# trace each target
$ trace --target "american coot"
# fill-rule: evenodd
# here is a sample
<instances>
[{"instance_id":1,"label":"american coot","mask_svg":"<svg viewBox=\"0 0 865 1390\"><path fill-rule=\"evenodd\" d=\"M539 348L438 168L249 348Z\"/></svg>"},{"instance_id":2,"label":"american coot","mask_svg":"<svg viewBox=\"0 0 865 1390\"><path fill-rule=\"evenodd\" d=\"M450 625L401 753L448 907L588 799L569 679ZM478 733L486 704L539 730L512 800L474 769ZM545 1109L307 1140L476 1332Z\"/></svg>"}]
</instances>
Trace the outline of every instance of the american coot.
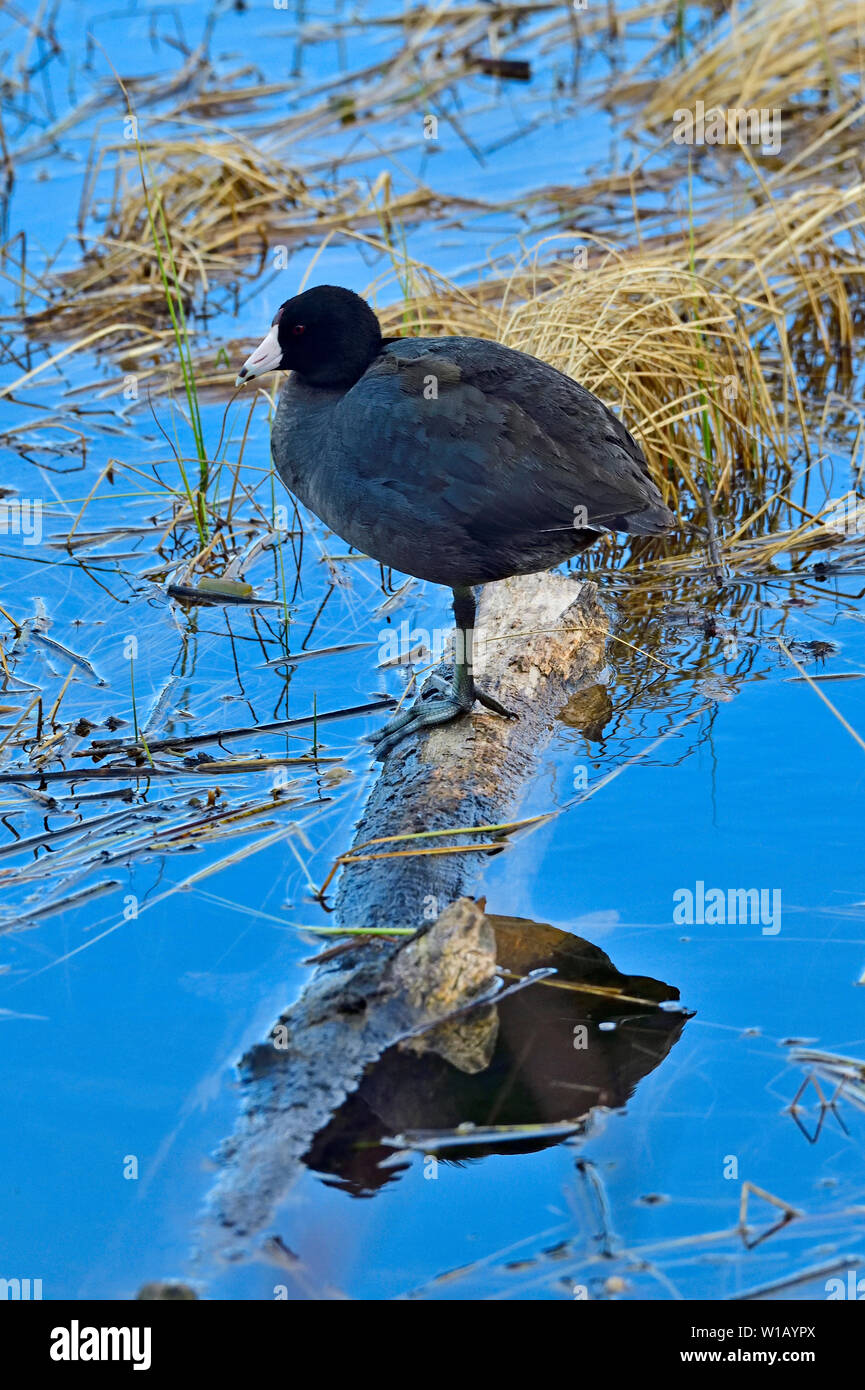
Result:
<instances>
[{"instance_id":1,"label":"american coot","mask_svg":"<svg viewBox=\"0 0 865 1390\"><path fill-rule=\"evenodd\" d=\"M501 716L510 713L474 684L471 656L476 607L473 586L554 566L587 547L606 529L646 536L668 530L673 520L649 474L644 454L618 419L587 389L544 362L495 342L463 337L384 339L376 315L362 298L343 288L321 285L282 303L265 338L240 369L238 385L276 369L292 372L281 392L272 431L272 459L288 489L342 539L386 566L452 588L457 640L454 682L429 682L413 707L390 721L374 742L380 759L405 735L468 711L476 700Z\"/></svg>"}]
</instances>

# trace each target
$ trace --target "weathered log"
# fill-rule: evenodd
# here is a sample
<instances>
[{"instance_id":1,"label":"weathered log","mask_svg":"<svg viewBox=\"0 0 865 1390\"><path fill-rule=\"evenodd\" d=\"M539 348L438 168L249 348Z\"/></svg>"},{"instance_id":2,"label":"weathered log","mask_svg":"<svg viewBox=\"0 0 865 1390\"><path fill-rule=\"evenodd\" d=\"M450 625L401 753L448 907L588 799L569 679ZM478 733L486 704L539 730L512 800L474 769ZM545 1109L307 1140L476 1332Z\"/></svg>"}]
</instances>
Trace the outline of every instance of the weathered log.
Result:
<instances>
[{"instance_id":1,"label":"weathered log","mask_svg":"<svg viewBox=\"0 0 865 1390\"><path fill-rule=\"evenodd\" d=\"M582 1129L593 1106L623 1105L639 1079L660 1063L677 1040L689 1014L668 1011L679 991L650 977L623 976L597 946L544 924L486 915L478 904L463 898L447 908L432 926L399 943L368 939L318 969L297 1002L284 1012L266 1041L254 1046L241 1061L242 1111L233 1134L219 1154L220 1173L210 1195L201 1231L205 1261L245 1257L263 1234L279 1203L306 1164L368 1192L387 1179L388 1142L436 1152L435 1130L477 1123L488 1128L460 1134L461 1144L475 1144L478 1153L537 1149ZM490 1115L507 1131L489 1131Z\"/></svg>"},{"instance_id":2,"label":"weathered log","mask_svg":"<svg viewBox=\"0 0 865 1390\"><path fill-rule=\"evenodd\" d=\"M344 866L337 896L337 921L343 926L410 926L421 930L408 942L368 938L318 966L296 1003L285 1011L267 1039L243 1059L244 1103L235 1133L224 1146L202 1233L210 1255L240 1256L263 1228L313 1144L377 1060L395 1046L436 1057L462 1075L481 1074L493 1057L498 1029L498 1003L514 978L502 975L495 931L482 909L465 895L483 869L482 853L455 853L359 859ZM608 626L593 585L557 574L525 576L488 588L482 598L477 626L483 658L475 672L490 693L520 716L516 721L480 713L399 744L386 760L356 831L355 853L369 840L428 831L502 824L512 817L563 707L575 693L598 683ZM489 832L476 835L444 835L431 842L437 847L490 842ZM401 848L390 841L370 852Z\"/></svg>"},{"instance_id":3,"label":"weathered log","mask_svg":"<svg viewBox=\"0 0 865 1390\"><path fill-rule=\"evenodd\" d=\"M476 851L423 855L409 851L488 842L490 836L439 836L407 845L398 841L359 848L381 838L471 826L500 825L514 817L524 789L531 780L560 713L572 695L597 683L602 670L608 625L594 585L554 573L521 576L484 588L479 606L476 644L484 658L476 663L476 675L488 692L520 717L513 721L482 711L404 741L391 752L373 788L355 834L353 853L360 856L410 850L402 857L367 857L343 864L336 897L336 922L345 927L421 926L449 903L471 892L483 870L484 855Z\"/></svg>"},{"instance_id":4,"label":"weathered log","mask_svg":"<svg viewBox=\"0 0 865 1390\"><path fill-rule=\"evenodd\" d=\"M499 992L494 933L478 905L465 899L452 905L429 930L404 942L370 941L317 969L298 1000L278 1019L267 1040L247 1052L241 1068L245 1085L243 1111L233 1136L223 1145L219 1157L221 1171L209 1199L202 1234L208 1255L232 1258L245 1253L248 1241L260 1232L299 1170L304 1155L372 1063L397 1042L411 1039L414 1044L473 1001L481 1003L479 1025L489 1030L487 997ZM458 1051L459 1039L454 1035L452 1047L440 1038L442 1053Z\"/></svg>"}]
</instances>

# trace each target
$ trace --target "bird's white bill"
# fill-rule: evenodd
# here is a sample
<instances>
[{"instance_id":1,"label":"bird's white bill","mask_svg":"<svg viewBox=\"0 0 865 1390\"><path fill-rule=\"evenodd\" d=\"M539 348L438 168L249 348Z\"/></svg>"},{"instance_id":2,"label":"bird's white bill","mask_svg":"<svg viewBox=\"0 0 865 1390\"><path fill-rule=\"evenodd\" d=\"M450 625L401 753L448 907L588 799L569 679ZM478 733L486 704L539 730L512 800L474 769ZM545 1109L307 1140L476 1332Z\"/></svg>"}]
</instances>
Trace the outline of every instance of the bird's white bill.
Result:
<instances>
[{"instance_id":1,"label":"bird's white bill","mask_svg":"<svg viewBox=\"0 0 865 1390\"><path fill-rule=\"evenodd\" d=\"M247 359L236 378L235 386L239 387L246 382L278 368L283 354L278 339L278 325L273 325L261 343Z\"/></svg>"}]
</instances>

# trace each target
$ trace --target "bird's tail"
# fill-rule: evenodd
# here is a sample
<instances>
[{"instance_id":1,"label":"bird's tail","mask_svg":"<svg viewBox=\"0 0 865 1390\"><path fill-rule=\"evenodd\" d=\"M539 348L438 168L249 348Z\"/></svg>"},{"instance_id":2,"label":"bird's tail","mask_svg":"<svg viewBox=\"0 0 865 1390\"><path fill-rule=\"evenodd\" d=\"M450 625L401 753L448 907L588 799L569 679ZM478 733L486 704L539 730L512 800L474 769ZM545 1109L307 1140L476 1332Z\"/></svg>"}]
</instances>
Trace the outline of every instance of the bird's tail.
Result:
<instances>
[{"instance_id":1,"label":"bird's tail","mask_svg":"<svg viewBox=\"0 0 865 1390\"><path fill-rule=\"evenodd\" d=\"M639 512L628 515L622 518L623 528L628 534L639 535L651 535L660 534L673 528L676 523L676 519L674 515L663 503L659 502Z\"/></svg>"}]
</instances>

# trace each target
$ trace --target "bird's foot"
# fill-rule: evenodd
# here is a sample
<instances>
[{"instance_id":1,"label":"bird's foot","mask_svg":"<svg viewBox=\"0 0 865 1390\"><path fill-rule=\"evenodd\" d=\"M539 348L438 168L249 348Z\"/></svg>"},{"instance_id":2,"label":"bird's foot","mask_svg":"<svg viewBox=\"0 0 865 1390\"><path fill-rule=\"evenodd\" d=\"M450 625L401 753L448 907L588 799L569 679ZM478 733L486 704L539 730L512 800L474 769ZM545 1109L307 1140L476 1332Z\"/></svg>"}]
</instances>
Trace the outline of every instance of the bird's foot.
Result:
<instances>
[{"instance_id":1,"label":"bird's foot","mask_svg":"<svg viewBox=\"0 0 865 1390\"><path fill-rule=\"evenodd\" d=\"M470 711L475 701L500 716L514 719L519 717L474 684L473 680L453 682L442 676L434 675L427 680L421 693L410 707L393 718L376 734L369 736L369 740L374 746L374 756L377 761L383 761L404 738L428 728L448 722Z\"/></svg>"}]
</instances>

